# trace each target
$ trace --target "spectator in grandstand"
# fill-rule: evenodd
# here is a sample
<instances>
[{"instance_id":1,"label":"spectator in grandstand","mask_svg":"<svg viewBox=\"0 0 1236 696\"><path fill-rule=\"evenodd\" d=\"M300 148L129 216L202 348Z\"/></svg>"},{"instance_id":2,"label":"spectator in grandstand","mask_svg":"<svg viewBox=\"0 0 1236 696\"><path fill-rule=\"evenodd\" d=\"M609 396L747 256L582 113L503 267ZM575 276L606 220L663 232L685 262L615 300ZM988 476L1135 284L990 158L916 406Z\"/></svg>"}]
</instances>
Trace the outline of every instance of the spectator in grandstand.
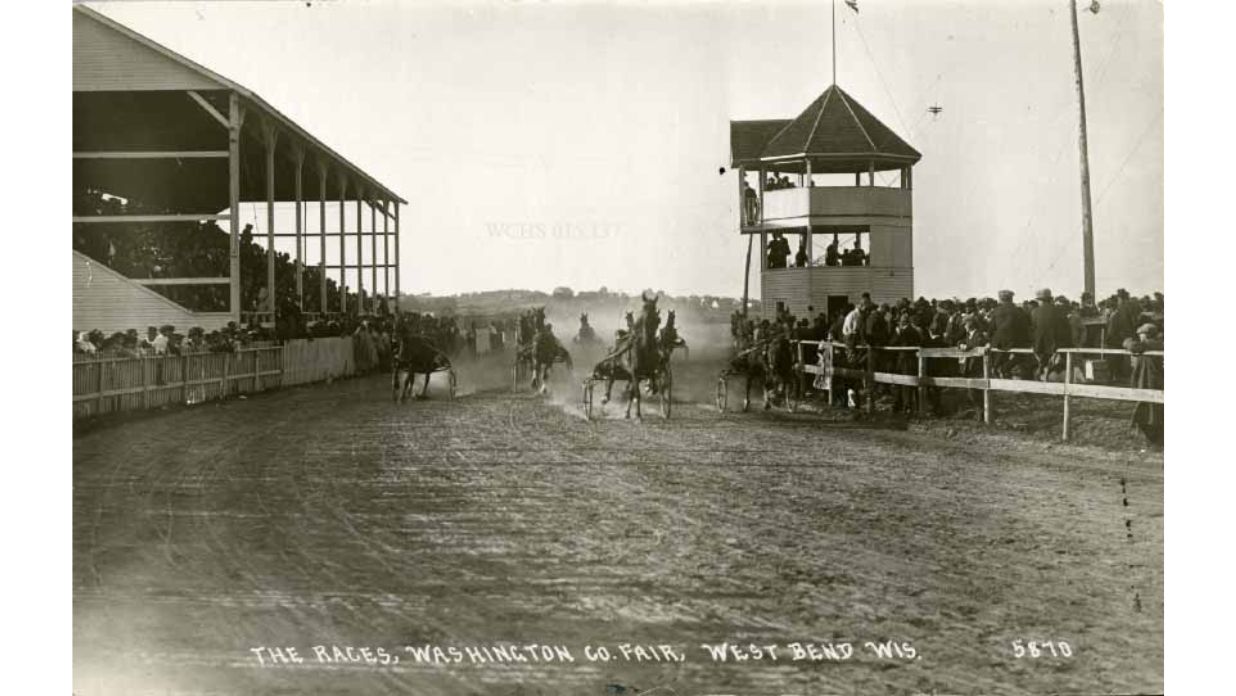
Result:
<instances>
[{"instance_id":1,"label":"spectator in grandstand","mask_svg":"<svg viewBox=\"0 0 1236 696\"><path fill-rule=\"evenodd\" d=\"M796 267L807 267L809 264L809 258L806 249L806 238L805 234L800 240L799 248L795 256L795 263Z\"/></svg>"},{"instance_id":2,"label":"spectator in grandstand","mask_svg":"<svg viewBox=\"0 0 1236 696\"><path fill-rule=\"evenodd\" d=\"M98 347L90 340L88 332L84 331L76 332L74 346L75 352L78 352L91 355L95 355L98 351Z\"/></svg>"}]
</instances>

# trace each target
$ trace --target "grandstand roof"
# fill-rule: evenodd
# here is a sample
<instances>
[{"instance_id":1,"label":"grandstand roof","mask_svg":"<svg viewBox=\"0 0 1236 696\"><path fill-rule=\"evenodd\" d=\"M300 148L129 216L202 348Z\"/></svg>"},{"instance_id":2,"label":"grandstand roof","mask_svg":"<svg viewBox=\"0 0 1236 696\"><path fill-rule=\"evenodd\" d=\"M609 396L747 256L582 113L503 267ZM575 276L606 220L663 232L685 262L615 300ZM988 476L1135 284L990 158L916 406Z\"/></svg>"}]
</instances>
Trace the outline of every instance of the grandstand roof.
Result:
<instances>
[{"instance_id":1,"label":"grandstand roof","mask_svg":"<svg viewBox=\"0 0 1236 696\"><path fill-rule=\"evenodd\" d=\"M275 199L282 202L295 200L295 151L304 152L302 195L306 201L320 197L318 167L330 170L325 193L328 200L339 200L339 177L345 175L349 182L348 200L356 200L356 186L365 188L364 199L408 202L300 126L252 91L86 6L73 6L73 153L109 151L175 149L226 150L227 130L217 117L227 118L229 93L237 93L246 112L241 131L241 199L266 200L264 124L278 130ZM74 175L107 187L107 193L144 200L158 200L179 210L218 211L228 206L226 160L174 159L142 162L140 171L127 159L74 157ZM222 167L222 176L203 176L201 167ZM193 92L206 103L197 103Z\"/></svg>"}]
</instances>

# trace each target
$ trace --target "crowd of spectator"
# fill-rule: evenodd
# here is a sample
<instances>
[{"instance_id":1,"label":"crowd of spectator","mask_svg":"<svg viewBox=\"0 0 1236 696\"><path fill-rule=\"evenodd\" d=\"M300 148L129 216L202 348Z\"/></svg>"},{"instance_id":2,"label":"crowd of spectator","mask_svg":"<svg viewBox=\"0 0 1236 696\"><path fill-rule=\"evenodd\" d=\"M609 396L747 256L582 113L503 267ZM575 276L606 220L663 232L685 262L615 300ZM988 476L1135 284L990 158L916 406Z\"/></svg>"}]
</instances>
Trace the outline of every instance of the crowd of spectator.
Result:
<instances>
[{"instance_id":1,"label":"crowd of spectator","mask_svg":"<svg viewBox=\"0 0 1236 696\"><path fill-rule=\"evenodd\" d=\"M74 224L73 248L129 278L226 278L230 272L230 235L213 221L199 222L127 223L123 225ZM266 274L267 270L266 249L254 239L253 225L245 224L240 234L239 245L241 284L241 306L244 311L261 311L267 308ZM226 284L202 285L150 285L151 289L193 311L204 312L229 312L230 290ZM74 193L74 214L83 216L157 214L167 212L135 201L109 196L99 191L85 189ZM280 312L296 304L296 261L288 253L276 252L275 303ZM305 311L320 311L322 270L310 264L302 269ZM340 290L336 280L327 278L327 307L340 307ZM358 302L356 293L348 292L349 306Z\"/></svg>"},{"instance_id":2,"label":"crowd of spectator","mask_svg":"<svg viewBox=\"0 0 1236 696\"><path fill-rule=\"evenodd\" d=\"M1163 294L1137 299L1124 290L1096 304L1088 294L1077 302L1042 289L1030 300L1015 302L1013 291L1000 291L998 298L901 301L877 305L866 292L858 305L848 305L830 317L807 308L811 318L797 318L782 307L774 318L755 321L735 312L731 319L731 331L736 349L743 350L781 334L800 341L830 341L843 346L832 353L836 366L917 375L917 356L914 351L871 350L884 347L953 347L963 350L985 347L995 349L989 362L990 378L1050 380L1061 377L1067 363L1059 348L1115 348L1135 353L1105 356L1106 381L1144 388L1162 388L1162 359L1140 354L1163 349ZM931 376L984 377L982 358L929 361ZM1137 423L1152 441L1162 441L1162 406L1139 405L1139 416L1152 424ZM893 410L916 410L914 387L879 387L894 398ZM853 385L840 379L839 400L851 395ZM928 390L931 411L938 407L938 390ZM982 398L976 389L970 398ZM1010 349L1029 349L1017 354Z\"/></svg>"}]
</instances>

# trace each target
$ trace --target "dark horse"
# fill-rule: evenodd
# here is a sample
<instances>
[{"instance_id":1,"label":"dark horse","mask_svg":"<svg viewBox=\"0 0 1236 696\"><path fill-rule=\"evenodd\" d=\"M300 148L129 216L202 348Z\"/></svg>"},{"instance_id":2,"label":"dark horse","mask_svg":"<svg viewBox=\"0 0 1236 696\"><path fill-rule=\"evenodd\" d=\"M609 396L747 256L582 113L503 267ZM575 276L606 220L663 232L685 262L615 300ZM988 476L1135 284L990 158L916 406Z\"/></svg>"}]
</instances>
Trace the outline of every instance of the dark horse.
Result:
<instances>
[{"instance_id":1,"label":"dark horse","mask_svg":"<svg viewBox=\"0 0 1236 696\"><path fill-rule=\"evenodd\" d=\"M552 333L552 324L544 323L534 335L531 352L533 372L532 383L532 388L544 394L548 391L547 383L550 371L555 362L564 362L570 370L572 367L571 355Z\"/></svg>"},{"instance_id":2,"label":"dark horse","mask_svg":"<svg viewBox=\"0 0 1236 696\"><path fill-rule=\"evenodd\" d=\"M392 385L394 402L402 403L414 389L416 375L423 373L425 377L421 393L414 398L426 398L431 373L450 368L450 362L444 354L433 346L423 337L413 332L412 327L405 326L401 331L395 356Z\"/></svg>"},{"instance_id":3,"label":"dark horse","mask_svg":"<svg viewBox=\"0 0 1236 696\"><path fill-rule=\"evenodd\" d=\"M519 316L518 331L516 338L515 365L515 382L517 386L521 376L525 377L534 370L537 337L545 327L545 315L543 306L525 311ZM532 384L535 390L537 384L536 375L533 374Z\"/></svg>"},{"instance_id":4,"label":"dark horse","mask_svg":"<svg viewBox=\"0 0 1236 696\"><path fill-rule=\"evenodd\" d=\"M640 316L635 320L627 342L627 347L623 354L623 366L630 377L626 390L627 406L625 417L629 418L632 401L636 406L636 417L642 418L640 401L639 383L644 380L648 381L653 392L657 391L657 381L662 368L661 354L656 334L660 323L660 317L656 307L657 300L656 296L649 298L644 292L642 295L643 305Z\"/></svg>"},{"instance_id":5,"label":"dark horse","mask_svg":"<svg viewBox=\"0 0 1236 696\"><path fill-rule=\"evenodd\" d=\"M587 313L581 313L579 318L580 322L578 333L574 338L574 343L584 346L591 346L600 342L593 328L590 326Z\"/></svg>"},{"instance_id":6,"label":"dark horse","mask_svg":"<svg viewBox=\"0 0 1236 696\"><path fill-rule=\"evenodd\" d=\"M800 385L795 368L796 361L792 344L787 334L783 332L772 337L762 352L763 364L764 409L768 410L771 406L770 396L774 397L779 393L782 397L787 410L793 410Z\"/></svg>"}]
</instances>

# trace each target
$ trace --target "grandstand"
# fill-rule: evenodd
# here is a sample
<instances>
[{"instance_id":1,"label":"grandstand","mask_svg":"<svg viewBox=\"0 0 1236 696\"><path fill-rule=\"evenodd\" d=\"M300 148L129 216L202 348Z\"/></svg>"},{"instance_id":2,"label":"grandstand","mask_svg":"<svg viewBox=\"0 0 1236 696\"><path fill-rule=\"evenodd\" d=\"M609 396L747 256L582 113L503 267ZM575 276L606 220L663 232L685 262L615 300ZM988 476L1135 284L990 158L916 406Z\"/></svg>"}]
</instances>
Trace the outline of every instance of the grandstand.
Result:
<instances>
[{"instance_id":1,"label":"grandstand","mask_svg":"<svg viewBox=\"0 0 1236 696\"><path fill-rule=\"evenodd\" d=\"M167 324L216 330L229 322L273 325L281 313L371 313L388 297L397 305L399 290L399 205L407 202L246 88L166 48L94 10L77 4L73 9L73 328L109 332ZM240 225L241 203L265 203L264 245ZM275 205L296 203L293 228L276 230ZM296 238L294 254L276 253L275 237ZM338 232L327 232L327 202L338 209ZM314 266L307 264L311 244L316 249ZM328 239L336 262L327 264ZM310 217L316 217L315 232L308 231Z\"/></svg>"}]
</instances>

